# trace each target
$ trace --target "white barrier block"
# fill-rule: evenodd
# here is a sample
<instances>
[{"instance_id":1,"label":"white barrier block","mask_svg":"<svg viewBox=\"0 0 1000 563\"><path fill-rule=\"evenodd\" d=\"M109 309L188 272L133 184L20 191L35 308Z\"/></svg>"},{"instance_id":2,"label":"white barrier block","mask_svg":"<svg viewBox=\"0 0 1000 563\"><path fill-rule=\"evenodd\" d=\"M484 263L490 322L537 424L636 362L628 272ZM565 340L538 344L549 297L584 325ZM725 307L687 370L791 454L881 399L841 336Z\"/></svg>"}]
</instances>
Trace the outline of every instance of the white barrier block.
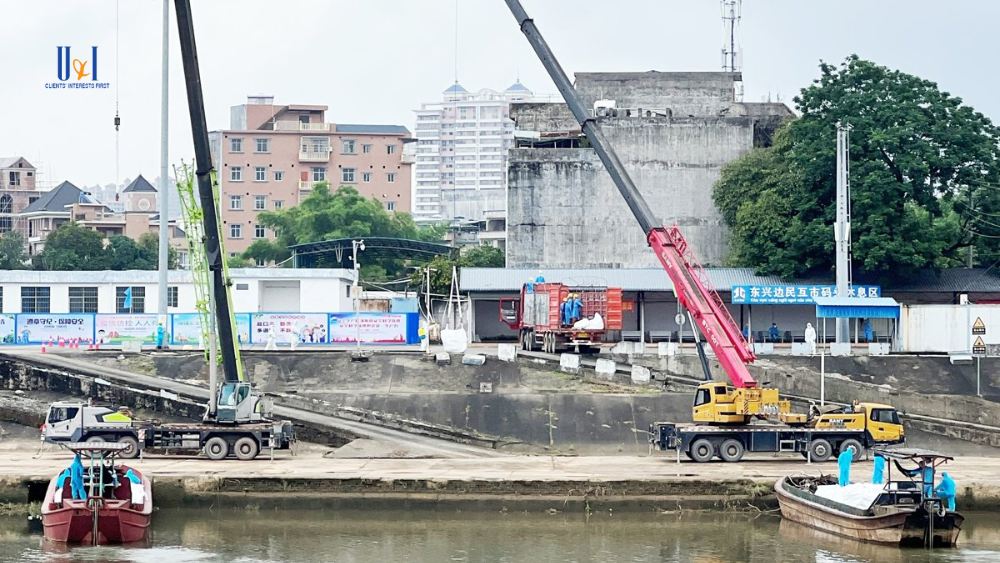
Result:
<instances>
[{"instance_id":1,"label":"white barrier block","mask_svg":"<svg viewBox=\"0 0 1000 563\"><path fill-rule=\"evenodd\" d=\"M754 343L753 346L755 354L774 354L774 348L773 343Z\"/></svg>"},{"instance_id":2,"label":"white barrier block","mask_svg":"<svg viewBox=\"0 0 1000 563\"><path fill-rule=\"evenodd\" d=\"M612 379L617 369L616 363L612 360L606 359L598 359L596 362L595 370L598 375L607 379Z\"/></svg>"},{"instance_id":3,"label":"white barrier block","mask_svg":"<svg viewBox=\"0 0 1000 563\"><path fill-rule=\"evenodd\" d=\"M888 343L869 343L869 355L888 355L890 352Z\"/></svg>"},{"instance_id":4,"label":"white barrier block","mask_svg":"<svg viewBox=\"0 0 1000 563\"><path fill-rule=\"evenodd\" d=\"M516 360L517 356L518 346L514 344L498 344L498 358L500 361L511 362Z\"/></svg>"},{"instance_id":5,"label":"white barrier block","mask_svg":"<svg viewBox=\"0 0 1000 563\"><path fill-rule=\"evenodd\" d=\"M677 344L672 342L659 342L657 349L658 356L661 357L675 356L677 352Z\"/></svg>"},{"instance_id":6,"label":"white barrier block","mask_svg":"<svg viewBox=\"0 0 1000 563\"><path fill-rule=\"evenodd\" d=\"M851 343L831 343L830 347L831 355L834 356L851 356Z\"/></svg>"},{"instance_id":7,"label":"white barrier block","mask_svg":"<svg viewBox=\"0 0 1000 563\"><path fill-rule=\"evenodd\" d=\"M616 354L627 355L631 354L633 350L632 343L627 341L622 341L617 343L612 347L610 351L612 354Z\"/></svg>"},{"instance_id":8,"label":"white barrier block","mask_svg":"<svg viewBox=\"0 0 1000 563\"><path fill-rule=\"evenodd\" d=\"M651 378L651 373L649 368L637 365L632 365L631 378L633 384L644 384L649 382Z\"/></svg>"},{"instance_id":9,"label":"white barrier block","mask_svg":"<svg viewBox=\"0 0 1000 563\"><path fill-rule=\"evenodd\" d=\"M446 352L440 352L435 355L435 360L438 365L451 365L451 359L450 355Z\"/></svg>"},{"instance_id":10,"label":"white barrier block","mask_svg":"<svg viewBox=\"0 0 1000 563\"><path fill-rule=\"evenodd\" d=\"M792 355L802 356L811 355L811 347L808 343L802 342L792 342Z\"/></svg>"},{"instance_id":11,"label":"white barrier block","mask_svg":"<svg viewBox=\"0 0 1000 563\"><path fill-rule=\"evenodd\" d=\"M580 356L575 354L563 353L560 357L560 370L567 373L575 374L579 372L580 366Z\"/></svg>"},{"instance_id":12,"label":"white barrier block","mask_svg":"<svg viewBox=\"0 0 1000 563\"><path fill-rule=\"evenodd\" d=\"M477 354L464 354L462 361L463 365L481 366L485 364L486 360L486 356Z\"/></svg>"}]
</instances>

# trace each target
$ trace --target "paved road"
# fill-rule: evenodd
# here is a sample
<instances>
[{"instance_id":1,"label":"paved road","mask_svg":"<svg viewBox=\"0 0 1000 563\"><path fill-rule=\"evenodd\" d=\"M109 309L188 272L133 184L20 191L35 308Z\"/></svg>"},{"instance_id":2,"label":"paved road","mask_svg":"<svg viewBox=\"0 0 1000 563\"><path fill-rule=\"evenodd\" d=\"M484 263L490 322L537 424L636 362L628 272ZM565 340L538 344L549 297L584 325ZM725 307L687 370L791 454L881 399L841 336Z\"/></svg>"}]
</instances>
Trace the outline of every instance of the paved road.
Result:
<instances>
[{"instance_id":1,"label":"paved road","mask_svg":"<svg viewBox=\"0 0 1000 563\"><path fill-rule=\"evenodd\" d=\"M493 458L503 456L500 452L479 447L401 431L283 406L274 406L274 416L296 419L320 426L349 432L381 442L391 447L405 450L412 455L457 458ZM18 348L5 351L4 355L13 356L63 369L129 386L154 390L162 389L205 403L208 398L208 389L165 378L160 378L88 363L85 359L51 354L42 354L36 349Z\"/></svg>"}]
</instances>

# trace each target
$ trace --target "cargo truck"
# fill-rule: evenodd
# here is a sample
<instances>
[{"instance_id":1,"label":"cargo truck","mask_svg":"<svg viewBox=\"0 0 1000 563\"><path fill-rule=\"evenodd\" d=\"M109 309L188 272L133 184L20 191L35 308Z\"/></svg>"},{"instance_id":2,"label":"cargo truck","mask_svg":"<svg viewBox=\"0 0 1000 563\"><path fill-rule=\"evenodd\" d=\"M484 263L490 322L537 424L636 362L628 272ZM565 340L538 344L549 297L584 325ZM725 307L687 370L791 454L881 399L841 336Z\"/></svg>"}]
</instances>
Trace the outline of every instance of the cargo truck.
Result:
<instances>
[{"instance_id":1,"label":"cargo truck","mask_svg":"<svg viewBox=\"0 0 1000 563\"><path fill-rule=\"evenodd\" d=\"M561 349L568 348L578 353L585 353L599 347L607 330L622 330L622 292L620 288L597 287L573 287L558 283L538 282L523 285L519 298L504 298L500 300L500 320L519 333L519 341L522 349L528 351L539 350L549 353L555 353ZM575 328L562 317L560 306L571 295L577 296L581 303L581 319L596 320L596 315L600 316L599 328Z\"/></svg>"}]
</instances>

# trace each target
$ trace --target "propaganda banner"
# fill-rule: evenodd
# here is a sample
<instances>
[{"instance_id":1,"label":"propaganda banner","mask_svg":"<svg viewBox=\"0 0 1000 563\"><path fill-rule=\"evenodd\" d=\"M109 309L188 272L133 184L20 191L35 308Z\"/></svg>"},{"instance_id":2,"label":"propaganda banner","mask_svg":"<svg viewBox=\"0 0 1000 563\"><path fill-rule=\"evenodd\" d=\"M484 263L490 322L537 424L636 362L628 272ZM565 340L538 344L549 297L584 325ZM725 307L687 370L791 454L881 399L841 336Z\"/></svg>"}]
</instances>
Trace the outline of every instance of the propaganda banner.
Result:
<instances>
[{"instance_id":1,"label":"propaganda banner","mask_svg":"<svg viewBox=\"0 0 1000 563\"><path fill-rule=\"evenodd\" d=\"M78 338L83 343L93 343L95 323L94 314L17 314L16 319L16 331L21 343L28 344L37 344L48 343L50 339L56 344L60 338L67 340Z\"/></svg>"},{"instance_id":2,"label":"propaganda banner","mask_svg":"<svg viewBox=\"0 0 1000 563\"><path fill-rule=\"evenodd\" d=\"M138 341L144 344L156 345L158 316L154 314L97 314L95 323L96 339L96 344L121 344L126 341ZM164 327L167 331L170 327Z\"/></svg>"},{"instance_id":3,"label":"propaganda banner","mask_svg":"<svg viewBox=\"0 0 1000 563\"><path fill-rule=\"evenodd\" d=\"M202 336L200 314L196 313L180 313L171 315L170 345L192 346L201 348L205 348L205 343L201 342ZM250 340L250 313L235 314L238 337L241 344L248 344Z\"/></svg>"},{"instance_id":4,"label":"propaganda banner","mask_svg":"<svg viewBox=\"0 0 1000 563\"><path fill-rule=\"evenodd\" d=\"M252 327L251 342L255 344L267 344L269 330L275 330L275 343L291 343L293 339L297 339L300 344L319 344L328 342L328 322L326 313L254 313L251 320Z\"/></svg>"},{"instance_id":5,"label":"propaganda banner","mask_svg":"<svg viewBox=\"0 0 1000 563\"><path fill-rule=\"evenodd\" d=\"M357 343L359 333L361 343L380 344L419 344L418 325L419 314L413 313L396 314L392 313L361 313L359 318L353 313L330 313L329 330L330 342L336 344Z\"/></svg>"}]
</instances>

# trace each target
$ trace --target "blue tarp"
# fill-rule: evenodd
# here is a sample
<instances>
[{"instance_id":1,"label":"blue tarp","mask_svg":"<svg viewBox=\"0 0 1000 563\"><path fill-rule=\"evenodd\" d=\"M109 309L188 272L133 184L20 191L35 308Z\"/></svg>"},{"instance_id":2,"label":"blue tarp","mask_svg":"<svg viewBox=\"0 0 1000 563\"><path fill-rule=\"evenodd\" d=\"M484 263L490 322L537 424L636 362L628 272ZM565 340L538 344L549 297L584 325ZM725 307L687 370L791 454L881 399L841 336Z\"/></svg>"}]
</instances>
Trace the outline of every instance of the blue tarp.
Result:
<instances>
[{"instance_id":1,"label":"blue tarp","mask_svg":"<svg viewBox=\"0 0 1000 563\"><path fill-rule=\"evenodd\" d=\"M826 297L815 297L816 307L816 317L821 318L887 318L898 319L900 315L900 304L891 298Z\"/></svg>"}]
</instances>

